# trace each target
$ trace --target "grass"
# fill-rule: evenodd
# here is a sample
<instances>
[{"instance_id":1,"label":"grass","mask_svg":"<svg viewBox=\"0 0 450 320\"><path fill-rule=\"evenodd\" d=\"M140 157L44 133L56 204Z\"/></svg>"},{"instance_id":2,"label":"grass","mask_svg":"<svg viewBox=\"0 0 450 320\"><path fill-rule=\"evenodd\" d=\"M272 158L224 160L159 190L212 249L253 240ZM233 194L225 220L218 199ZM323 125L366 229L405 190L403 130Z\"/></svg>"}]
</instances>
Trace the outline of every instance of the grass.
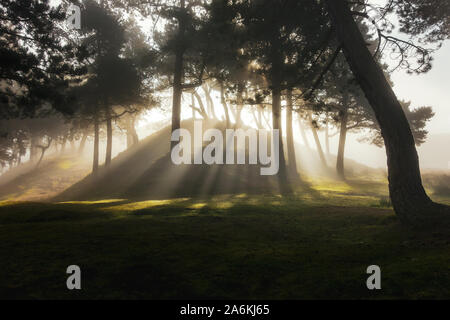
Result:
<instances>
[{"instance_id":1,"label":"grass","mask_svg":"<svg viewBox=\"0 0 450 320\"><path fill-rule=\"evenodd\" d=\"M383 195L364 195L364 189L361 185L336 189L322 181L320 195L302 194L286 198L274 195L225 195L207 199L186 198L132 202L121 199L85 202L45 203L0 202L0 298L9 299L99 299L117 298L178 299L185 298L242 299L450 299L450 240L444 233L437 231L420 232L401 226L389 205L384 203ZM82 291L70 291L66 289L66 267L73 264L80 265L82 272ZM382 269L382 290L370 291L366 288L366 268L374 263Z\"/></svg>"}]
</instances>

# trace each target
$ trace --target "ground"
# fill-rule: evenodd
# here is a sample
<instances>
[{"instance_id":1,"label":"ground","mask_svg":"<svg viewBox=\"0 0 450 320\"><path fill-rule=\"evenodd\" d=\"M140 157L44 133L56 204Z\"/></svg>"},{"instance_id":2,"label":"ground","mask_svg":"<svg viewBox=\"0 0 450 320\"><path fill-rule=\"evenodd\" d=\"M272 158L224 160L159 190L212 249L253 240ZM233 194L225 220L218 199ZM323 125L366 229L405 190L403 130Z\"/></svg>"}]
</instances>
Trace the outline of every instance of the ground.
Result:
<instances>
[{"instance_id":1,"label":"ground","mask_svg":"<svg viewBox=\"0 0 450 320\"><path fill-rule=\"evenodd\" d=\"M0 201L0 298L62 299L121 298L173 299L177 298L244 299L446 299L450 299L450 240L443 231L435 230L418 231L402 226L389 206L385 182L356 181L345 183L318 181L307 191L299 190L295 196L285 197L271 194L261 195L224 195L206 199L181 198L164 200L134 201L115 199L85 202L44 203ZM75 264L82 269L82 291L70 291L66 289L66 267ZM366 268L373 264L381 266L382 290L371 291L366 288ZM449 203L450 198L437 199Z\"/></svg>"}]
</instances>

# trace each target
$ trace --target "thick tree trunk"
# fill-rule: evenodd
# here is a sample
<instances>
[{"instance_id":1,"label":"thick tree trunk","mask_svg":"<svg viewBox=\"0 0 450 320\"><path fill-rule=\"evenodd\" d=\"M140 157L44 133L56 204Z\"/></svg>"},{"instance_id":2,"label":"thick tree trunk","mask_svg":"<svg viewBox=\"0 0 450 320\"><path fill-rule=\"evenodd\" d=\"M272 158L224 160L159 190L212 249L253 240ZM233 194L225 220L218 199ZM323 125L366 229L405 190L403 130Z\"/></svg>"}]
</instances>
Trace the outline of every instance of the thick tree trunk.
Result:
<instances>
[{"instance_id":1,"label":"thick tree trunk","mask_svg":"<svg viewBox=\"0 0 450 320\"><path fill-rule=\"evenodd\" d=\"M336 168L339 179L340 178L345 180L344 161L344 155L346 139L347 131L348 116L348 112L347 109L344 109L340 123L340 127L339 144L337 158ZM346 107L344 103L344 108Z\"/></svg>"},{"instance_id":2,"label":"thick tree trunk","mask_svg":"<svg viewBox=\"0 0 450 320\"><path fill-rule=\"evenodd\" d=\"M95 176L98 172L99 166L99 121L97 111L94 117L94 143L93 162L93 173Z\"/></svg>"},{"instance_id":3,"label":"thick tree trunk","mask_svg":"<svg viewBox=\"0 0 450 320\"><path fill-rule=\"evenodd\" d=\"M413 136L407 120L402 108L386 78L382 70L373 57L369 50L345 0L326 0L334 24L335 30L341 43L346 58L354 74L376 115L386 147L390 196L395 212L403 222L419 225L437 220L446 219L450 216L450 207L434 204L427 195L423 187L420 172L418 157Z\"/></svg>"},{"instance_id":4,"label":"thick tree trunk","mask_svg":"<svg viewBox=\"0 0 450 320\"><path fill-rule=\"evenodd\" d=\"M173 88L173 92L172 115L172 132L180 128L180 123L181 103L182 89L182 85L181 80L182 82L183 62L183 53L177 53L176 55L175 68ZM177 143L176 141L172 141L171 148L173 148Z\"/></svg>"},{"instance_id":5,"label":"thick tree trunk","mask_svg":"<svg viewBox=\"0 0 450 320\"><path fill-rule=\"evenodd\" d=\"M287 100L286 113L286 139L287 145L288 163L289 177L293 180L298 180L299 177L297 169L297 163L296 159L294 142L293 133L293 115L292 107L293 109L292 100L292 90L288 90L286 96Z\"/></svg>"},{"instance_id":6,"label":"thick tree trunk","mask_svg":"<svg viewBox=\"0 0 450 320\"><path fill-rule=\"evenodd\" d=\"M283 144L282 132L281 125L281 91L279 87L277 87L272 89L272 104L273 130L279 130L279 169L278 176L280 185L280 189L283 194L291 193L292 191L289 181L287 177L287 172L285 156Z\"/></svg>"},{"instance_id":7,"label":"thick tree trunk","mask_svg":"<svg viewBox=\"0 0 450 320\"><path fill-rule=\"evenodd\" d=\"M183 62L184 48L179 45L175 53L174 77L173 82L173 91L172 114L172 132L180 128L181 124L180 116L181 118L181 101L183 89L182 85L184 70L183 66ZM178 35L180 42L181 42L184 35L185 25L184 17L179 17L179 26ZM185 0L180 0L180 9L183 11L185 8ZM179 143L176 141L171 141L171 150Z\"/></svg>"},{"instance_id":8,"label":"thick tree trunk","mask_svg":"<svg viewBox=\"0 0 450 320\"><path fill-rule=\"evenodd\" d=\"M280 30L276 29L273 38L271 52L271 73L272 105L272 130L279 130L279 169L278 176L281 194L287 194L293 192L287 177L287 170L283 142L282 128L281 123L281 96L282 74L283 58L280 51L280 46L278 45L279 31Z\"/></svg>"},{"instance_id":9,"label":"thick tree trunk","mask_svg":"<svg viewBox=\"0 0 450 320\"><path fill-rule=\"evenodd\" d=\"M112 141L113 135L112 124L112 120L108 108L106 112L107 118L106 120L107 134L106 155L105 158L105 167L109 167L111 163L112 157Z\"/></svg>"}]
</instances>

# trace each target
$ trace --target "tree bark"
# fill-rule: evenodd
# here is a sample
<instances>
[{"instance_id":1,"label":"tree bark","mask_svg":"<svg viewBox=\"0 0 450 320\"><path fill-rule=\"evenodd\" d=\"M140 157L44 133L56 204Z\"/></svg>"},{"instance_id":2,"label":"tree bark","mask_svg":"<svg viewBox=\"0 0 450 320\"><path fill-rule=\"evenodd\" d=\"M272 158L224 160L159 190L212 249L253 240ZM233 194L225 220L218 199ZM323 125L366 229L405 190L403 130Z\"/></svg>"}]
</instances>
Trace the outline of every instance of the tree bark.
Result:
<instances>
[{"instance_id":1,"label":"tree bark","mask_svg":"<svg viewBox=\"0 0 450 320\"><path fill-rule=\"evenodd\" d=\"M373 57L369 50L357 25L352 16L350 9L344 0L326 0L335 29L347 60L354 75L360 85L374 112L378 121L385 144L387 157L389 188L391 200L396 213L403 222L418 225L440 221L445 217L446 221L450 215L450 207L433 203L424 190L422 183L418 157L413 136L406 117L398 100L395 95L382 70Z\"/></svg>"},{"instance_id":2,"label":"tree bark","mask_svg":"<svg viewBox=\"0 0 450 320\"><path fill-rule=\"evenodd\" d=\"M288 163L289 177L291 177L291 180L298 180L299 176L298 177L297 164L295 150L293 134L293 112L292 107L293 109L292 98L292 89L288 89L286 96L287 103L286 110L286 139L287 145Z\"/></svg>"},{"instance_id":3,"label":"tree bark","mask_svg":"<svg viewBox=\"0 0 450 320\"><path fill-rule=\"evenodd\" d=\"M223 82L221 80L220 83L220 89L221 103L223 107L225 115L226 121L226 127L228 128L230 125L230 117L227 103L226 102L224 88Z\"/></svg>"},{"instance_id":4,"label":"tree bark","mask_svg":"<svg viewBox=\"0 0 450 320\"><path fill-rule=\"evenodd\" d=\"M109 110L108 106L107 108L106 113L107 120L106 118L107 136L106 152L105 161L105 167L109 167L111 163L112 157L112 137L113 139L112 121Z\"/></svg>"},{"instance_id":5,"label":"tree bark","mask_svg":"<svg viewBox=\"0 0 450 320\"><path fill-rule=\"evenodd\" d=\"M243 97L243 93L245 88L243 83L241 82L239 83L238 84L237 100L236 113L236 126L239 127L242 125L242 120L241 116L243 108L244 101Z\"/></svg>"},{"instance_id":6,"label":"tree bark","mask_svg":"<svg viewBox=\"0 0 450 320\"><path fill-rule=\"evenodd\" d=\"M174 76L173 85L173 91L172 114L172 132L180 128L181 122L180 118L181 108L181 99L183 90L182 85L184 69L183 66L183 61L184 49L182 44L183 40L184 33L185 27L185 23L183 14L182 13L179 19L178 38L178 43L175 54ZM180 8L183 12L185 8L185 0L180 0ZM176 141L171 141L171 150L179 143Z\"/></svg>"},{"instance_id":7,"label":"tree bark","mask_svg":"<svg viewBox=\"0 0 450 320\"><path fill-rule=\"evenodd\" d=\"M346 139L347 132L348 114L348 109L347 111L346 106L344 103L344 108L342 116L340 123L340 127L339 144L337 158L336 167L337 173L339 178L345 180L344 161L344 155Z\"/></svg>"},{"instance_id":8,"label":"tree bark","mask_svg":"<svg viewBox=\"0 0 450 320\"><path fill-rule=\"evenodd\" d=\"M329 116L327 112L326 116L325 131L325 139L326 151L326 155L329 160L330 157L330 145L329 128Z\"/></svg>"},{"instance_id":9,"label":"tree bark","mask_svg":"<svg viewBox=\"0 0 450 320\"><path fill-rule=\"evenodd\" d=\"M287 194L293 192L287 177L287 173L286 162L283 144L281 120L281 96L282 74L283 58L280 51L280 47L278 44L278 28L275 32L272 43L271 54L271 78L272 100L272 130L279 130L279 169L278 176L281 194Z\"/></svg>"},{"instance_id":10,"label":"tree bark","mask_svg":"<svg viewBox=\"0 0 450 320\"><path fill-rule=\"evenodd\" d=\"M309 111L309 115L308 113L311 130L313 134L314 139L319 157L323 166L327 169L328 165L323 151L319 137L317 131L316 127L314 126L312 122L313 120L311 111Z\"/></svg>"},{"instance_id":11,"label":"tree bark","mask_svg":"<svg viewBox=\"0 0 450 320\"><path fill-rule=\"evenodd\" d=\"M99 164L99 126L98 111L96 111L94 117L94 143L93 162L93 173L95 176L98 172Z\"/></svg>"},{"instance_id":12,"label":"tree bark","mask_svg":"<svg viewBox=\"0 0 450 320\"><path fill-rule=\"evenodd\" d=\"M291 186L287 177L287 172L285 156L283 144L282 132L281 123L281 91L280 87L274 87L272 90L272 104L273 130L279 129L279 169L278 176L280 185L280 189L283 194L287 194L292 192Z\"/></svg>"}]
</instances>

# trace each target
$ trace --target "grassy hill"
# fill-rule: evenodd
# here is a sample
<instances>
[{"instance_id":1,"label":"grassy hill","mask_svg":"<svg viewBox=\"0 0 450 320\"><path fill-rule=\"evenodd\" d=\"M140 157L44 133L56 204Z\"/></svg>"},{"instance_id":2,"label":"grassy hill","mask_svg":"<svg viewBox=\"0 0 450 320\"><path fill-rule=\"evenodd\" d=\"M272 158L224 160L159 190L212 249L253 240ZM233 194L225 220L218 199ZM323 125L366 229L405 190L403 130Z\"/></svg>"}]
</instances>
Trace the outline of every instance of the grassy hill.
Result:
<instances>
[{"instance_id":1,"label":"grassy hill","mask_svg":"<svg viewBox=\"0 0 450 320\"><path fill-rule=\"evenodd\" d=\"M0 177L0 200L23 201L46 201L95 200L116 198L125 199L163 199L181 197L204 197L221 194L237 194L241 193L254 194L264 193L275 194L279 193L279 185L275 177L259 176L259 165L219 166L196 165L192 166L172 166L169 154L170 127L166 127L144 139L137 145L121 153L114 158L110 168L101 170L99 176L95 178L90 175L91 167L91 160L77 155L53 155L46 157L38 169L32 164L24 164L7 172ZM333 184L344 190L358 185L370 183L374 189L364 188L365 195L380 194L387 198L387 180L385 171L368 167L349 159L345 161L348 180L344 182L337 180L334 171L335 156L331 155L328 160L329 168L325 170L320 164L317 152L296 144L297 164L302 181L296 184L295 188L298 193L321 192L322 185ZM425 186L434 198L450 196L450 176L440 171L427 171L423 174ZM205 128L214 127L225 130L225 123L204 123ZM192 129L193 123L189 119L181 124L185 128Z\"/></svg>"},{"instance_id":2,"label":"grassy hill","mask_svg":"<svg viewBox=\"0 0 450 320\"><path fill-rule=\"evenodd\" d=\"M98 177L88 176L69 188L53 199L57 201L78 200L88 200L108 198L124 198L161 199L184 196L205 196L213 194L278 192L278 183L276 177L261 176L259 172L260 165L235 165L231 166L223 165L172 165L169 152L170 128L166 127L142 141L134 148L126 150L114 159L110 168L101 172ZM208 128L216 128L225 131L225 123L203 123L204 130ZM193 132L193 121L184 121L181 126Z\"/></svg>"},{"instance_id":3,"label":"grassy hill","mask_svg":"<svg viewBox=\"0 0 450 320\"><path fill-rule=\"evenodd\" d=\"M39 201L48 199L55 196L63 191L68 187L83 179L91 171L91 165L90 161L84 158L73 155L51 155L44 159L38 168L35 163L26 163L7 172L0 176L0 200L23 201Z\"/></svg>"}]
</instances>

